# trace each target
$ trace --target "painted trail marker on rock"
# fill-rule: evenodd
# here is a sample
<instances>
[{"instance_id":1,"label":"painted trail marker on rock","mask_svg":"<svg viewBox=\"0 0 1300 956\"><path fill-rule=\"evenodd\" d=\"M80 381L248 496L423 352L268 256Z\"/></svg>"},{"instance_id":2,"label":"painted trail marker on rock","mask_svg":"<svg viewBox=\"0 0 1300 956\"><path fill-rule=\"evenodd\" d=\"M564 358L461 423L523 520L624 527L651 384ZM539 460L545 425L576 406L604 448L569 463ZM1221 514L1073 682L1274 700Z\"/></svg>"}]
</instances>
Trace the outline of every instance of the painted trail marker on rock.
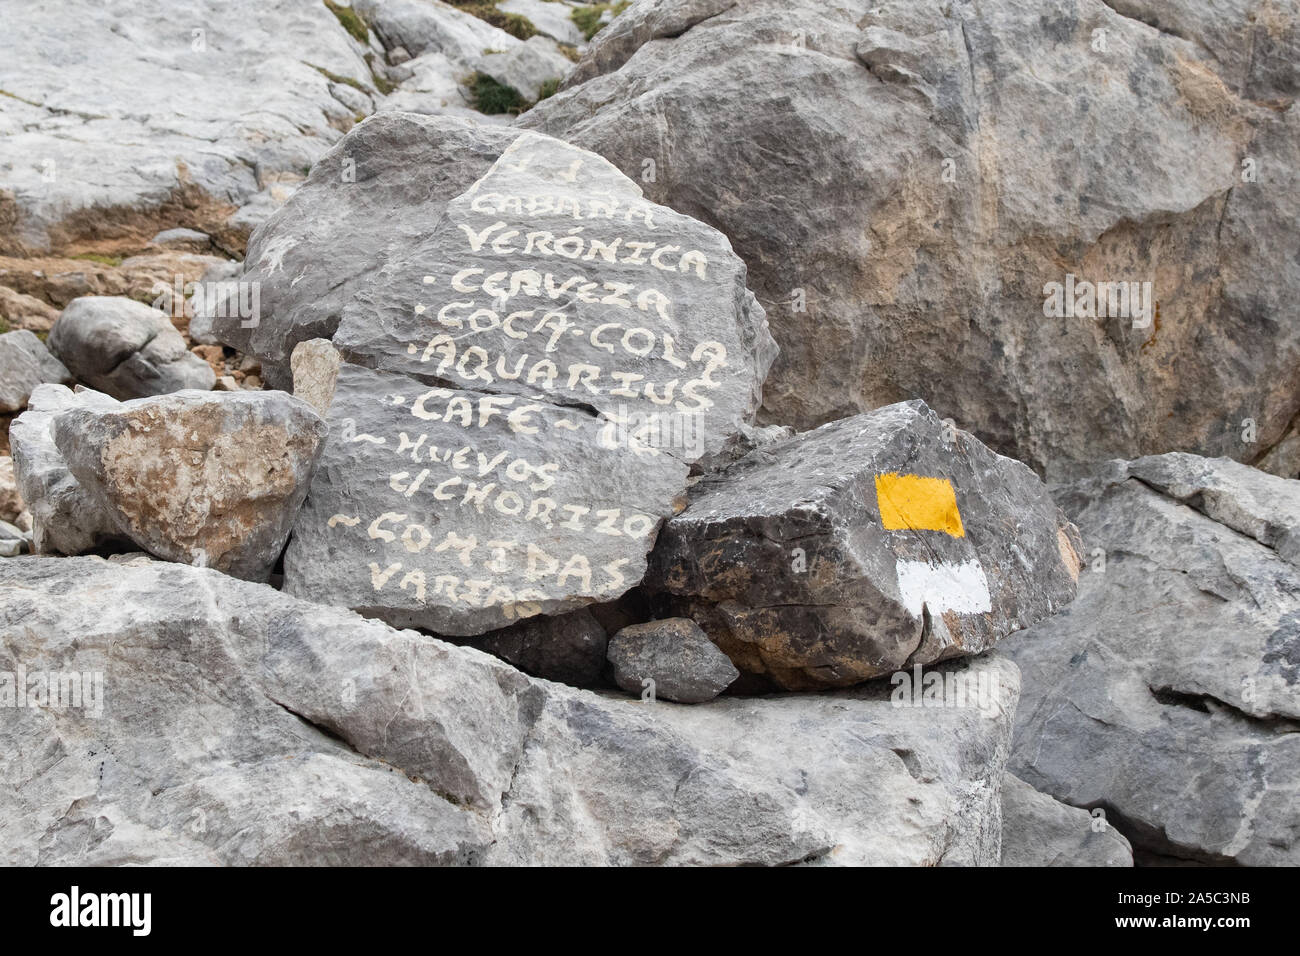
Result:
<instances>
[{"instance_id":1,"label":"painted trail marker on rock","mask_svg":"<svg viewBox=\"0 0 1300 956\"><path fill-rule=\"evenodd\" d=\"M690 464L723 450L748 427L761 400L761 383L776 353L762 311L744 285L745 267L716 230L643 199L639 188L600 157L530 132L517 138L469 190L449 202L429 231L373 275L344 309L334 342L343 359L328 413L331 437L285 559L286 589L300 597L345 605L391 622L464 637L616 597L639 582L662 520L682 507Z\"/></svg>"}]
</instances>

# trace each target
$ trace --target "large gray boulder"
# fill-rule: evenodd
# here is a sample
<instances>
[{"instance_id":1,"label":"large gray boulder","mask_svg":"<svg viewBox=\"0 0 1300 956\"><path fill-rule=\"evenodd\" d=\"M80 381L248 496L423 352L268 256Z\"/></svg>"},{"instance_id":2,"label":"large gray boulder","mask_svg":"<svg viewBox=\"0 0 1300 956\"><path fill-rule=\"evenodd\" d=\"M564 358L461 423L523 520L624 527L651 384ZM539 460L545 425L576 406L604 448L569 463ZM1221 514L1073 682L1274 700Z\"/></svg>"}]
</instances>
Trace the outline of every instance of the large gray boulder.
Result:
<instances>
[{"instance_id":1,"label":"large gray boulder","mask_svg":"<svg viewBox=\"0 0 1300 956\"><path fill-rule=\"evenodd\" d=\"M675 608L698 621L741 671L760 676L785 689L843 686L912 666L985 651L1008 635L1055 613L1073 598L1080 565L1077 534L1035 475L1025 465L997 455L969 435L940 420L923 402L915 401L889 406L760 447L735 464L693 485L687 509L665 524L644 587L671 596Z\"/></svg>"},{"instance_id":2,"label":"large gray boulder","mask_svg":"<svg viewBox=\"0 0 1300 956\"><path fill-rule=\"evenodd\" d=\"M74 555L109 545L124 538L112 517L73 476L54 439L54 422L64 412L79 408L111 408L120 404L109 396L90 390L72 391L61 385L49 384L37 387L32 393L27 410L12 422L9 433L16 483L20 495L31 514L33 543L36 553Z\"/></svg>"},{"instance_id":3,"label":"large gray boulder","mask_svg":"<svg viewBox=\"0 0 1300 956\"><path fill-rule=\"evenodd\" d=\"M804 428L909 397L920 397L998 450L1043 471L1076 462L1181 449L1254 461L1280 439L1300 409L1296 378L1300 333L1292 304L1300 293L1300 262L1294 255L1293 224L1300 215L1300 116L1288 106L1300 87L1300 32L1295 4L1235 3L1075 0L880 3L875 0L640 0L597 35L566 89L523 115L519 123L601 153L642 184L648 197L721 228L744 260L782 351L764 394L767 420ZM1135 314L1087 318L1085 283L1151 282ZM1045 314L1048 297L1076 278L1082 313ZM1300 470L1299 442L1289 472Z\"/></svg>"},{"instance_id":4,"label":"large gray boulder","mask_svg":"<svg viewBox=\"0 0 1300 956\"><path fill-rule=\"evenodd\" d=\"M0 414L18 411L26 407L32 391L41 384L71 384L72 378L66 367L51 354L39 338L29 330L19 330L0 334Z\"/></svg>"},{"instance_id":5,"label":"large gray boulder","mask_svg":"<svg viewBox=\"0 0 1300 956\"><path fill-rule=\"evenodd\" d=\"M486 655L206 570L140 559L114 564L95 558L19 558L0 561L0 674L24 676L27 706L9 708L0 730L0 860L9 865L208 864L947 864L994 865L998 862L1002 781L1019 676L1003 657L987 656L952 670L994 688L986 709L945 707L916 711L892 706L883 687L811 697L722 701L686 708L594 694L531 678Z\"/></svg>"},{"instance_id":6,"label":"large gray boulder","mask_svg":"<svg viewBox=\"0 0 1300 956\"><path fill-rule=\"evenodd\" d=\"M1297 527L1300 482L1263 475L1229 462L1171 455L1111 464L1061 491L1059 499L1083 532L1086 568L1075 603L1061 614L1040 623L1005 646L1024 672L1024 695L1017 718L1013 771L1036 788L1074 806L1102 807L1138 850L1150 856L1218 863L1277 865L1300 862L1296 826L1300 763L1300 572L1288 543Z\"/></svg>"},{"instance_id":7,"label":"large gray boulder","mask_svg":"<svg viewBox=\"0 0 1300 956\"><path fill-rule=\"evenodd\" d=\"M80 382L120 400L125 400L189 389L209 390L215 383L215 372L205 360L187 350L184 339L165 313L123 296L85 296L70 302L52 328L47 340L50 349Z\"/></svg>"},{"instance_id":8,"label":"large gray boulder","mask_svg":"<svg viewBox=\"0 0 1300 956\"><path fill-rule=\"evenodd\" d=\"M215 569L242 578L265 581L279 558L308 487L327 430L311 406L284 393L272 391L226 393L186 391L103 407L78 407L62 413L53 422L54 440L70 471L100 510L108 513L120 532L150 553L163 558Z\"/></svg>"},{"instance_id":9,"label":"large gray boulder","mask_svg":"<svg viewBox=\"0 0 1300 956\"><path fill-rule=\"evenodd\" d=\"M1002 789L1002 830L1001 867L1130 867L1134 864L1132 850L1127 840L1110 824L1101 808L1089 811L1064 804L1038 791L1012 774L1006 774Z\"/></svg>"},{"instance_id":10,"label":"large gray boulder","mask_svg":"<svg viewBox=\"0 0 1300 956\"><path fill-rule=\"evenodd\" d=\"M640 580L660 522L680 507L690 466L746 439L774 350L762 310L744 286L744 268L722 235L699 223L643 201L637 186L599 157L530 132L508 142L488 169L460 195L436 207L437 221L427 226L431 203L401 205L402 194L375 189L397 219L427 224L394 231L406 244L386 246L382 268L375 268L379 246L338 233L334 241L359 249L351 297L332 291L325 329L308 317L324 306L290 280L264 325L245 341L273 367L282 351L318 331L330 335L341 357L328 414L332 436L286 555L285 586L294 595L348 606L397 624L466 637L617 597ZM386 142L465 137L464 126L414 117L380 118L363 125L354 144L369 151ZM327 380L328 355L303 354L303 379ZM260 232L255 247L272 246L277 222ZM316 259L332 261L315 236ZM358 182L353 201L371 187Z\"/></svg>"}]
</instances>

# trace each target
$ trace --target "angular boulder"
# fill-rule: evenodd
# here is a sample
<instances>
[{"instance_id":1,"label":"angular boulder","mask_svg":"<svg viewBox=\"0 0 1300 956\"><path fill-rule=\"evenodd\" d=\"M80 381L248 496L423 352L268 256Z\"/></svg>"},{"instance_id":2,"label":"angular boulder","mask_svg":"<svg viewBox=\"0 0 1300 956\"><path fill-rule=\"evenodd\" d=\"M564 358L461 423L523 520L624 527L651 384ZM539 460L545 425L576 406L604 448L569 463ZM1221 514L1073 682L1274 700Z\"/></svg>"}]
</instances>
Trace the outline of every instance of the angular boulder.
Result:
<instances>
[{"instance_id":1,"label":"angular boulder","mask_svg":"<svg viewBox=\"0 0 1300 956\"><path fill-rule=\"evenodd\" d=\"M762 311L744 285L744 268L717 231L641 199L639 188L599 157L532 133L516 138L468 190L442 205L433 228L404 232L405 247L387 249L385 266L358 278L331 339L342 358L328 413L332 436L286 555L286 588L297 596L345 605L399 625L465 637L504 627L537 613L554 614L617 597L640 580L660 522L679 506L691 465L744 439L761 399L761 383L775 352ZM447 125L408 120L393 133L440 135ZM308 327L290 317L279 342L294 342ZM397 218L424 217L429 205L396 211ZM367 150L384 139L360 136ZM379 186L378 199L397 203Z\"/></svg>"},{"instance_id":2,"label":"angular boulder","mask_svg":"<svg viewBox=\"0 0 1300 956\"><path fill-rule=\"evenodd\" d=\"M18 411L26 407L32 391L41 384L71 384L72 378L67 368L53 356L37 336L30 331L19 330L0 334L0 414Z\"/></svg>"},{"instance_id":3,"label":"angular boulder","mask_svg":"<svg viewBox=\"0 0 1300 956\"><path fill-rule=\"evenodd\" d=\"M1012 774L1006 774L1002 789L1002 830L1001 867L1130 867L1134 864L1132 850L1128 842L1105 818L1104 811L1098 808L1091 812L1064 804L1038 791Z\"/></svg>"},{"instance_id":4,"label":"angular boulder","mask_svg":"<svg viewBox=\"0 0 1300 956\"><path fill-rule=\"evenodd\" d=\"M505 51L485 54L479 64L479 70L499 83L513 88L529 103L537 101L548 83L557 85L572 69L573 63L562 53L553 39L535 35L524 42Z\"/></svg>"},{"instance_id":5,"label":"angular boulder","mask_svg":"<svg viewBox=\"0 0 1300 956\"><path fill-rule=\"evenodd\" d=\"M610 639L607 655L616 684L630 693L643 696L649 690L654 698L692 704L712 700L735 681L739 673L726 655L713 644L695 622L688 619L672 618L624 627Z\"/></svg>"},{"instance_id":6,"label":"angular boulder","mask_svg":"<svg viewBox=\"0 0 1300 956\"><path fill-rule=\"evenodd\" d=\"M912 400L846 419L763 447L692 487L687 509L664 525L644 586L676 599L673 603L699 622L741 671L762 676L784 689L844 686L907 667L985 651L1006 636L1056 612L1074 597L1080 562L1077 534L1035 475L1025 465L1000 456L940 418L922 402Z\"/></svg>"},{"instance_id":7,"label":"angular boulder","mask_svg":"<svg viewBox=\"0 0 1300 956\"><path fill-rule=\"evenodd\" d=\"M56 321L47 340L50 349L79 381L120 401L189 389L209 390L215 383L215 373L205 360L187 350L184 339L163 312L126 297L87 296L73 300Z\"/></svg>"},{"instance_id":8,"label":"angular boulder","mask_svg":"<svg viewBox=\"0 0 1300 956\"><path fill-rule=\"evenodd\" d=\"M114 408L120 403L108 396L91 390L72 391L60 385L42 385L32 392L27 411L15 419L9 429L17 489L31 514L33 545L36 553L76 555L109 545L124 538L112 517L73 476L65 459L55 443L53 428L55 420L67 411L79 408Z\"/></svg>"},{"instance_id":9,"label":"angular boulder","mask_svg":"<svg viewBox=\"0 0 1300 956\"><path fill-rule=\"evenodd\" d=\"M298 509L305 497L327 428L308 404L279 391L226 393L185 391L103 407L76 407L58 416L53 423L54 440L71 472L101 510L108 512L120 532L150 553L168 560L208 567L242 578L265 581L279 557Z\"/></svg>"},{"instance_id":10,"label":"angular boulder","mask_svg":"<svg viewBox=\"0 0 1300 956\"><path fill-rule=\"evenodd\" d=\"M997 865L1000 795L1018 681L1015 667L996 655L950 666L998 686L992 709L938 708L919 713L894 707L883 688L771 700L721 700L688 708L594 694L531 678L489 656L207 570L137 558L117 565L94 557L59 559L20 557L0 562L0 674L16 681L21 664L27 707L0 695L0 779L0 861L10 865L198 863L251 864L721 865L762 864Z\"/></svg>"},{"instance_id":11,"label":"angular boulder","mask_svg":"<svg viewBox=\"0 0 1300 956\"><path fill-rule=\"evenodd\" d=\"M594 150L644 182L648 197L721 228L750 268L751 287L767 309L781 352L765 392L765 420L807 428L915 395L1001 451L1043 472L1076 463L1181 449L1251 461L1274 445L1300 411L1300 328L1291 305L1300 293L1292 225L1300 216L1300 116L1290 105L1300 87L1300 21L1294 4L1175 4L1151 0L992 0L978 3L789 0L639 0L598 33L566 88L522 115L519 124ZM1136 283L1141 299L1109 304L1120 283ZM1050 305L1067 287L1076 293L1068 311Z\"/></svg>"},{"instance_id":12,"label":"angular boulder","mask_svg":"<svg viewBox=\"0 0 1300 956\"><path fill-rule=\"evenodd\" d=\"M1273 477L1224 461L1169 455L1107 465L1057 494L1083 533L1085 568L1076 602L1060 615L1041 622L1005 646L1024 672L1024 695L1018 712L1013 772L1037 789L1074 806L1102 807L1143 858L1252 865L1287 865L1300 861L1296 816L1300 771L1300 573L1288 541L1299 527L1300 482Z\"/></svg>"}]
</instances>

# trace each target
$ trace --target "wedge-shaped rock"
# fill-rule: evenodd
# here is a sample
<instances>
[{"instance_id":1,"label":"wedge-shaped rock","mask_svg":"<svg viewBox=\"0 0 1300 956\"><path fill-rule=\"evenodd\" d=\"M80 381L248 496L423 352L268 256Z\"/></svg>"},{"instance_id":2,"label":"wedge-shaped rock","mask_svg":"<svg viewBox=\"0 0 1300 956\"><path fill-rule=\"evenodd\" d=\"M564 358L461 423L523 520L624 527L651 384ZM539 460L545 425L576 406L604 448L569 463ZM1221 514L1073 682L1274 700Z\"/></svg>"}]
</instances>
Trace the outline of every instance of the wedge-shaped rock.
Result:
<instances>
[{"instance_id":1,"label":"wedge-shaped rock","mask_svg":"<svg viewBox=\"0 0 1300 956\"><path fill-rule=\"evenodd\" d=\"M1096 808L1091 812L1059 802L1049 795L1041 793L1012 774L1006 774L1002 790L1002 836L1001 865L1007 867L1075 867L1094 866L1131 867L1133 863L1132 849L1128 842L1106 818L1103 808Z\"/></svg>"},{"instance_id":2,"label":"wedge-shaped rock","mask_svg":"<svg viewBox=\"0 0 1300 956\"><path fill-rule=\"evenodd\" d=\"M1027 466L995 454L971 436L941 421L923 402L913 400L842 420L759 449L729 468L694 485L687 510L667 523L654 553L646 586L675 595L742 671L763 675L784 689L848 685L909 666L985 651L1008 634L1048 616L1073 599L1079 568L1076 533Z\"/></svg>"},{"instance_id":3,"label":"wedge-shaped rock","mask_svg":"<svg viewBox=\"0 0 1300 956\"><path fill-rule=\"evenodd\" d=\"M216 393L185 391L106 407L76 408L59 415L52 424L55 442L73 475L99 507L109 514L120 531L150 553L169 560L213 568L243 578L266 580L283 549L293 520L305 496L327 428L308 404L281 392Z\"/></svg>"},{"instance_id":4,"label":"wedge-shaped rock","mask_svg":"<svg viewBox=\"0 0 1300 956\"><path fill-rule=\"evenodd\" d=\"M404 375L373 371L345 362L340 368L329 414L330 436L285 557L285 586L289 593L323 603L340 604L403 626L412 625L451 635L469 636L507 626L538 613L552 614L615 598L640 581L659 526L684 493L688 466L669 455L616 440L617 426L588 412L513 395L499 395L426 385Z\"/></svg>"},{"instance_id":5,"label":"wedge-shaped rock","mask_svg":"<svg viewBox=\"0 0 1300 956\"><path fill-rule=\"evenodd\" d=\"M1291 542L1300 522L1300 482L1267 475L1230 462L1170 455L1110 464L1057 495L1083 532L1086 568L1075 604L1006 645L1024 672L1026 694L1017 715L1014 773L1038 789L1075 806L1103 807L1141 854L1218 863L1273 865L1300 863L1300 731L1300 576Z\"/></svg>"},{"instance_id":6,"label":"wedge-shaped rock","mask_svg":"<svg viewBox=\"0 0 1300 956\"><path fill-rule=\"evenodd\" d=\"M120 565L92 557L58 559L22 557L0 561L0 860L7 865L148 863L303 864L831 864L997 864L1000 796L1018 683L1016 668L998 655L945 667L995 688L985 708L938 707L919 710L892 706L888 687L766 700L720 700L690 708L594 694L534 679L487 655L203 569L139 559ZM56 704L37 702L52 673L62 674ZM22 706L12 689L21 666L25 685Z\"/></svg>"},{"instance_id":7,"label":"wedge-shaped rock","mask_svg":"<svg viewBox=\"0 0 1300 956\"><path fill-rule=\"evenodd\" d=\"M32 516L33 546L38 553L75 555L106 545L122 536L110 513L96 501L72 474L54 439L54 422L64 412L77 408L109 409L120 405L115 399L92 390L72 391L61 385L48 384L37 387L31 394L27 411L14 420L9 430L18 490Z\"/></svg>"}]
</instances>

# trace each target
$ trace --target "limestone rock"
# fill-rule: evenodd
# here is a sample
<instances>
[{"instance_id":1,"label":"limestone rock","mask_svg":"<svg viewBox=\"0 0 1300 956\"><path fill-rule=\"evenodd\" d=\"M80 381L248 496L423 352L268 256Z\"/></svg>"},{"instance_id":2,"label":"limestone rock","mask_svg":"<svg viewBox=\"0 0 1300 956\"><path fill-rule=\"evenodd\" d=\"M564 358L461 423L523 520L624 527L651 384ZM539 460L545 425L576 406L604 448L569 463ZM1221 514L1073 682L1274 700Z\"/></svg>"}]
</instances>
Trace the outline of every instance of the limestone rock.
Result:
<instances>
[{"instance_id":1,"label":"limestone rock","mask_svg":"<svg viewBox=\"0 0 1300 956\"><path fill-rule=\"evenodd\" d=\"M6 13L6 53L0 71L0 163L6 190L0 194L0 254L34 254L52 250L108 252L139 248L162 229L182 226L206 232L227 252L241 253L252 223L237 212L267 198L256 217L264 217L291 192L291 184L351 126L358 111L355 85L370 95L375 82L365 59L368 49L356 41L322 2L266 4L263 0L145 0L106 4L98 0L67 0L54 7L20 3Z\"/></svg>"},{"instance_id":2,"label":"limestone rock","mask_svg":"<svg viewBox=\"0 0 1300 956\"><path fill-rule=\"evenodd\" d=\"M7 558L14 557L31 551L31 536L20 528L4 520L0 520L0 557Z\"/></svg>"},{"instance_id":3,"label":"limestone rock","mask_svg":"<svg viewBox=\"0 0 1300 956\"><path fill-rule=\"evenodd\" d=\"M12 456L0 456L0 520L15 522L19 514L25 510L23 500L17 488Z\"/></svg>"},{"instance_id":4,"label":"limestone rock","mask_svg":"<svg viewBox=\"0 0 1300 956\"><path fill-rule=\"evenodd\" d=\"M596 151L635 178L653 162L647 197L721 228L750 269L750 286L766 308L781 352L764 393L764 421L806 428L903 399L920 397L998 451L1057 475L1072 463L1181 450L1249 461L1273 447L1300 410L1300 328L1291 305L1300 294L1292 225L1300 216L1300 113L1289 107L1300 87L1300 23L1294 3L1168 4L1152 0L1074 0L880 3L875 0L639 0L597 35L568 87L521 116L519 124ZM1108 292L1095 318L1096 283L1136 283L1140 299L1111 306ZM1074 280L1082 311L1056 312L1051 303ZM1245 418L1257 425L1257 443L1241 442Z\"/></svg>"},{"instance_id":5,"label":"limestone rock","mask_svg":"<svg viewBox=\"0 0 1300 956\"><path fill-rule=\"evenodd\" d=\"M88 296L73 300L56 321L47 341L50 349L78 380L121 401L189 389L211 390L216 378L207 362L187 350L184 339L162 312L128 298Z\"/></svg>"},{"instance_id":6,"label":"limestone rock","mask_svg":"<svg viewBox=\"0 0 1300 956\"><path fill-rule=\"evenodd\" d=\"M76 407L111 408L118 404L113 398L91 390L71 391L62 385L42 385L32 393L27 411L14 420L9 432L18 492L31 512L33 549L37 553L75 555L111 544L122 536L109 513L99 505L72 475L64 458L54 442L53 423L61 414Z\"/></svg>"},{"instance_id":7,"label":"limestone rock","mask_svg":"<svg viewBox=\"0 0 1300 956\"><path fill-rule=\"evenodd\" d=\"M593 687L599 685L606 658L607 635L590 611L585 608L554 617L533 617L507 628L489 633L473 640L473 646L504 660L533 676L560 682L578 687Z\"/></svg>"},{"instance_id":8,"label":"limestone rock","mask_svg":"<svg viewBox=\"0 0 1300 956\"><path fill-rule=\"evenodd\" d=\"M503 12L523 16L536 28L539 33L561 43L576 47L585 44L585 37L572 18L572 12L581 5L563 0L501 0L496 6Z\"/></svg>"},{"instance_id":9,"label":"limestone rock","mask_svg":"<svg viewBox=\"0 0 1300 956\"><path fill-rule=\"evenodd\" d=\"M27 329L0 334L0 413L14 412L25 408L32 391L41 384L71 384L71 377L66 366L53 356L37 336Z\"/></svg>"},{"instance_id":10,"label":"limestone rock","mask_svg":"<svg viewBox=\"0 0 1300 956\"><path fill-rule=\"evenodd\" d=\"M358 125L339 145L316 164L307 183L250 242L241 279L259 288L260 316L253 326L236 317L213 317L206 322L216 340L260 359L270 388L291 388L290 358L295 345L310 338L333 338L341 313L363 283L390 255L401 254L417 242L439 219L446 204L483 176L518 132L481 126L452 118L381 112Z\"/></svg>"},{"instance_id":11,"label":"limestone rock","mask_svg":"<svg viewBox=\"0 0 1300 956\"><path fill-rule=\"evenodd\" d=\"M401 626L417 626L448 635L469 636L504 627L538 613L555 614L616 597L640 579L658 527L684 488L688 466L665 454L646 459L603 439L610 425L585 411L524 397L430 386L404 375L373 371L345 362L340 367L329 414L330 436L285 557L285 589L298 597L350 607Z\"/></svg>"},{"instance_id":12,"label":"limestone rock","mask_svg":"<svg viewBox=\"0 0 1300 956\"><path fill-rule=\"evenodd\" d=\"M11 329L26 329L33 332L48 332L58 316L58 310L39 299L0 284L0 320Z\"/></svg>"},{"instance_id":13,"label":"limestone rock","mask_svg":"<svg viewBox=\"0 0 1300 956\"><path fill-rule=\"evenodd\" d=\"M1133 861L1132 850L1127 840L1106 819L1100 807L1092 812L1066 805L1036 790L1012 774L1006 774L1002 789L1002 840L1001 865L1011 867L1074 867L1093 866L1132 867Z\"/></svg>"},{"instance_id":14,"label":"limestone rock","mask_svg":"<svg viewBox=\"0 0 1300 956\"><path fill-rule=\"evenodd\" d=\"M623 628L610 639L607 655L614 672L615 681L625 690L639 695L644 693L650 680L655 697L683 703L694 704L712 700L737 679L739 673L725 654L713 644L695 622L688 619L669 618Z\"/></svg>"},{"instance_id":15,"label":"limestone rock","mask_svg":"<svg viewBox=\"0 0 1300 956\"><path fill-rule=\"evenodd\" d=\"M1300 861L1300 842L1296 838L1296 792L1300 782L1300 638L1300 570L1288 559L1285 526L1300 500L1300 482L1249 473L1232 464L1175 455L1111 464L1061 491L1059 497L1083 533L1085 566L1076 602L1058 616L1042 621L1006 646L1025 674L1025 694L1018 712L1013 770L1034 787L1074 806L1103 807L1141 854L1215 863L1282 865ZM1278 518L1272 530L1251 518L1259 509Z\"/></svg>"},{"instance_id":16,"label":"limestone rock","mask_svg":"<svg viewBox=\"0 0 1300 956\"><path fill-rule=\"evenodd\" d=\"M185 391L174 394L135 400L109 408L75 408L56 417L53 427L55 442L72 473L102 510L108 511L120 531L149 552L165 559L213 568L244 579L266 580L283 549L293 520L305 496L327 428L309 405L281 392L227 393Z\"/></svg>"},{"instance_id":17,"label":"limestone rock","mask_svg":"<svg viewBox=\"0 0 1300 956\"><path fill-rule=\"evenodd\" d=\"M526 101L534 102L541 98L543 87L550 83L558 84L574 65L559 49L555 41L547 37L535 36L505 51L485 54L479 64L479 70L497 81L518 91Z\"/></svg>"},{"instance_id":18,"label":"limestone rock","mask_svg":"<svg viewBox=\"0 0 1300 956\"><path fill-rule=\"evenodd\" d=\"M921 401L891 405L762 447L729 468L701 479L691 490L688 509L667 522L655 550L645 587L679 597L677 605L698 621L741 671L762 675L786 689L847 685L914 665L985 651L1003 638L1056 612L1073 598L1079 571L1078 536L1028 467L995 454L971 436L944 423Z\"/></svg>"},{"instance_id":19,"label":"limestone rock","mask_svg":"<svg viewBox=\"0 0 1300 956\"><path fill-rule=\"evenodd\" d=\"M300 343L294 348L291 358L294 395L312 406L322 416L326 415L333 397L340 365L340 355L327 339L312 339Z\"/></svg>"},{"instance_id":20,"label":"limestone rock","mask_svg":"<svg viewBox=\"0 0 1300 956\"><path fill-rule=\"evenodd\" d=\"M1014 667L994 654L954 668L998 688L990 709L935 708L924 715L891 704L883 688L768 701L720 700L688 708L599 695L528 677L486 655L203 569L138 559L120 565L89 557L57 560L21 557L0 562L0 673L25 667L29 689L52 671L81 677L81 706L13 707L0 725L0 860L7 864L221 863L232 864L766 864L997 865L1002 778L1019 678Z\"/></svg>"}]
</instances>

